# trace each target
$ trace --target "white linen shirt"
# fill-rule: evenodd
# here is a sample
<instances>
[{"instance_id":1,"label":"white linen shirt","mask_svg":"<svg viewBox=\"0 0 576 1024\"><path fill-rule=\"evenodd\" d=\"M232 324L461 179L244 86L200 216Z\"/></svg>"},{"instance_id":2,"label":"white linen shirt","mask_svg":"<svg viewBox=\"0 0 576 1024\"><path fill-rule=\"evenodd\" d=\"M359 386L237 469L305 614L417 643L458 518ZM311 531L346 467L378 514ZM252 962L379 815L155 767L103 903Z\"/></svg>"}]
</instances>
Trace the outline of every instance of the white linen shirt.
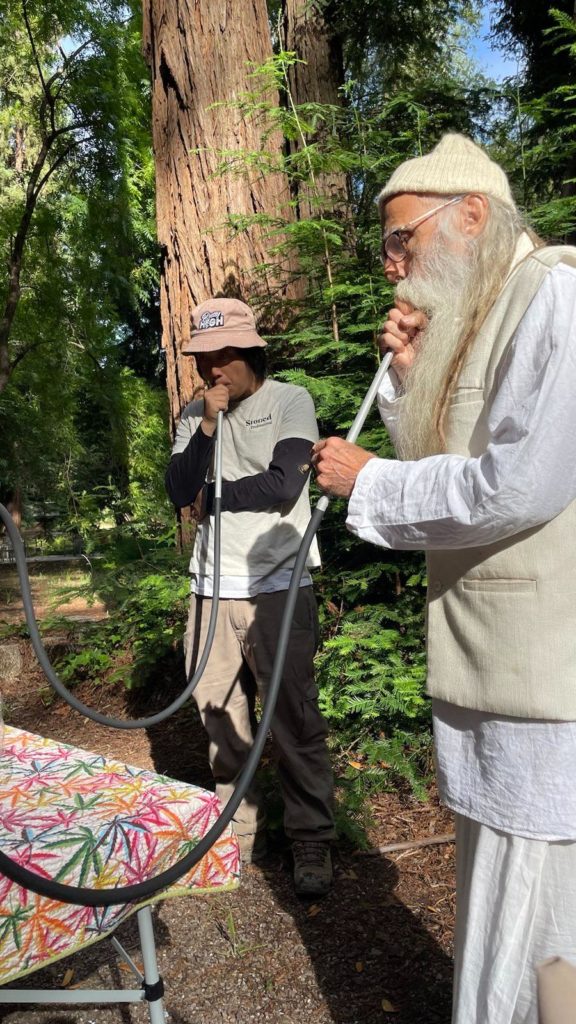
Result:
<instances>
[{"instance_id":1,"label":"white linen shirt","mask_svg":"<svg viewBox=\"0 0 576 1024\"><path fill-rule=\"evenodd\" d=\"M360 472L349 503L347 527L360 538L385 547L405 550L473 547L490 544L553 519L576 498L576 270L560 262L547 275L520 324L496 385L497 391L489 416L490 444L480 458L443 454L414 461L371 459ZM488 714L433 700L433 718L440 797L449 808L492 827L530 838L553 840L576 839L576 722L549 722ZM378 399L380 413L394 441L397 403L396 375L392 373L383 383Z\"/></svg>"}]
</instances>

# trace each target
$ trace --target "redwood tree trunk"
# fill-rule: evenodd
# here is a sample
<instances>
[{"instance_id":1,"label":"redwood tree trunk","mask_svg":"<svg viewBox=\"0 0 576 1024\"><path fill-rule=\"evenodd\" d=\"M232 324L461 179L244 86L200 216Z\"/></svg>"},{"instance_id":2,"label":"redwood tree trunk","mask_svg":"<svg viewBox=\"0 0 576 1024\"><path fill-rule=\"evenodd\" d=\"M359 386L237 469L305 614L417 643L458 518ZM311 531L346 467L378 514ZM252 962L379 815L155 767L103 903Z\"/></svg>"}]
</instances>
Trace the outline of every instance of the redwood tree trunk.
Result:
<instances>
[{"instance_id":1,"label":"redwood tree trunk","mask_svg":"<svg viewBox=\"0 0 576 1024\"><path fill-rule=\"evenodd\" d=\"M315 5L308 0L282 0L282 45L285 50L296 53L299 61L290 68L288 77L291 96L294 104L316 103L340 106L343 100L340 89L344 82L343 58L340 41ZM333 212L339 208L344 215L348 197L347 179L344 173L336 171L319 174L311 185L300 186L298 194L298 219L317 216L325 209ZM310 141L317 142L331 129L326 124ZM301 148L303 141L291 140L288 147L293 150Z\"/></svg>"},{"instance_id":2,"label":"redwood tree trunk","mask_svg":"<svg viewBox=\"0 0 576 1024\"><path fill-rule=\"evenodd\" d=\"M254 268L268 259L264 230L254 226L233 236L226 222L229 215L276 214L288 200L286 182L280 174L265 174L246 163L241 177L236 170L216 174L223 153L258 152L262 149L262 127L255 118L226 105L211 109L212 104L231 102L251 88L248 61L260 65L273 54L265 0L144 0L144 50L152 75L153 144L155 152L158 238L162 248L161 289L162 335L167 358L167 376L173 431L183 405L189 401L197 382L193 360L180 354L180 346L189 339L191 308L212 295L225 294L251 301L271 284L254 274Z\"/></svg>"}]
</instances>

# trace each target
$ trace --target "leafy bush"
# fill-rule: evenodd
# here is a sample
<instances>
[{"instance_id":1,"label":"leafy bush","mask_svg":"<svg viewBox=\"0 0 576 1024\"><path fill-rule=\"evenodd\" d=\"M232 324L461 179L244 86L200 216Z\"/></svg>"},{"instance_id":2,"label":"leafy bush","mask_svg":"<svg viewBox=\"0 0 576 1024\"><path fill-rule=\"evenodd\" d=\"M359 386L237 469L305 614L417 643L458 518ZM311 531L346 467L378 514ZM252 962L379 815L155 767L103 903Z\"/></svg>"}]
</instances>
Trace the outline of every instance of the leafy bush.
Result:
<instances>
[{"instance_id":1,"label":"leafy bush","mask_svg":"<svg viewBox=\"0 0 576 1024\"><path fill-rule=\"evenodd\" d=\"M109 683L122 682L128 691L145 683L165 656L180 646L184 629L189 588L186 559L175 554L172 531L157 540L146 540L126 533L125 529L113 532L103 559L94 560L92 578L80 589L76 588L73 593L106 603L108 618L89 626L82 624L74 628L75 644L58 666L59 674L67 684L102 677ZM52 628L53 621L44 623L44 628Z\"/></svg>"}]
</instances>

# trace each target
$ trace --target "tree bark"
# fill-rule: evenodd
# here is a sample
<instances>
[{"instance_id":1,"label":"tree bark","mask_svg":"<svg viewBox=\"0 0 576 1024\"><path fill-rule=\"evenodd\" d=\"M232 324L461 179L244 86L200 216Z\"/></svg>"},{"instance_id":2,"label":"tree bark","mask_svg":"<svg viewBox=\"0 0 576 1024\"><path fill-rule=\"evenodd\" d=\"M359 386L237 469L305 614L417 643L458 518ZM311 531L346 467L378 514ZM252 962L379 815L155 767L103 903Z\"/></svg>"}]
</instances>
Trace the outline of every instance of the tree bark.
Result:
<instances>
[{"instance_id":1,"label":"tree bark","mask_svg":"<svg viewBox=\"0 0 576 1024\"><path fill-rule=\"evenodd\" d=\"M156 167L157 229L162 254L161 277L162 342L166 352L172 433L185 403L189 401L198 382L192 359L181 354L181 345L189 340L191 312L195 305L216 294L233 296L251 302L279 284L255 274L255 268L269 259L264 229L255 225L233 235L226 221L230 215L276 214L287 205L288 191L284 176L278 173L265 174L245 161L241 177L237 167L221 174L222 150L234 157L246 152L261 152L263 127L253 115L245 116L232 105L239 95L252 89L247 61L259 66L273 54L265 0L144 0L144 52L152 74L153 139Z\"/></svg>"},{"instance_id":2,"label":"tree bark","mask_svg":"<svg viewBox=\"0 0 576 1024\"><path fill-rule=\"evenodd\" d=\"M341 43L317 7L308 0L282 0L282 45L284 50L296 53L299 60L288 71L288 81L291 99L295 106L308 103L328 104L338 107L342 104L341 86L345 83ZM303 219L318 216L325 210L344 214L348 199L348 188L346 174L338 171L319 173L310 184L301 185L298 190L297 217ZM318 142L330 132L330 125L325 123L313 136L288 142L291 151L301 149L305 141Z\"/></svg>"}]
</instances>

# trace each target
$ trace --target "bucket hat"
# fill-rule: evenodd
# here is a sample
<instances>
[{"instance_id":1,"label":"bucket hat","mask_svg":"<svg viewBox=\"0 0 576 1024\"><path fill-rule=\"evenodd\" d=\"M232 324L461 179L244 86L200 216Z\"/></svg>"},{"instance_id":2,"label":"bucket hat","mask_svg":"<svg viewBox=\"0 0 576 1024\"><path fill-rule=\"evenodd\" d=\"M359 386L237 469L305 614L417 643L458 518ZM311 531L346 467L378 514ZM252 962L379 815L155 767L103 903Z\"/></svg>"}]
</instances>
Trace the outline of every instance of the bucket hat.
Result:
<instances>
[{"instance_id":1,"label":"bucket hat","mask_svg":"<svg viewBox=\"0 0 576 1024\"><path fill-rule=\"evenodd\" d=\"M191 354L210 352L230 346L240 348L265 347L267 343L257 333L254 314L248 305L237 299L225 298L216 298L205 301L192 311L192 326L190 340L185 342L182 347L182 352Z\"/></svg>"}]
</instances>

